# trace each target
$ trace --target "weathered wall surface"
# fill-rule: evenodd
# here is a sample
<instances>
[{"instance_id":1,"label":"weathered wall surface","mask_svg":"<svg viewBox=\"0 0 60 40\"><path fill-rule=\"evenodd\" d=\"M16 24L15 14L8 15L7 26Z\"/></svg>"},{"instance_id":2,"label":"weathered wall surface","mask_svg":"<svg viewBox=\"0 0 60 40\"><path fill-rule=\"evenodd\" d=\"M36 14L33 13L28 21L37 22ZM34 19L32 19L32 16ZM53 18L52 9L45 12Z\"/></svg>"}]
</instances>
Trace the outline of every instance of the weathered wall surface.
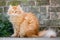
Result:
<instances>
[{"instance_id":1,"label":"weathered wall surface","mask_svg":"<svg viewBox=\"0 0 60 40\"><path fill-rule=\"evenodd\" d=\"M40 23L41 27L51 27L57 29L55 30L60 30L60 0L18 0L16 1L19 5L20 4L24 11L29 12L33 12L36 16L38 19ZM0 13L5 14L6 14L8 7L11 3L15 1L16 0L0 0Z\"/></svg>"}]
</instances>

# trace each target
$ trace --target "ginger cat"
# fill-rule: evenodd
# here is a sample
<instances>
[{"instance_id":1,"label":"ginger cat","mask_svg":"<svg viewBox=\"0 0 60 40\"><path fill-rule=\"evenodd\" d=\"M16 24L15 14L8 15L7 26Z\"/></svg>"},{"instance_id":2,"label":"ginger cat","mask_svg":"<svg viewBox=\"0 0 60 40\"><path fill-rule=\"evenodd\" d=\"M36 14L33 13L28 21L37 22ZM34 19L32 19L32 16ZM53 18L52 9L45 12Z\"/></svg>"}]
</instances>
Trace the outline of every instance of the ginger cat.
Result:
<instances>
[{"instance_id":1,"label":"ginger cat","mask_svg":"<svg viewBox=\"0 0 60 40\"><path fill-rule=\"evenodd\" d=\"M13 25L14 34L11 36L16 37L20 37L18 36L23 37L56 37L56 32L52 30L45 30L38 32L38 21L34 14L33 15L30 11L30 13L24 12L20 6L21 5L13 6L10 5L7 13L9 16L9 20Z\"/></svg>"},{"instance_id":2,"label":"ginger cat","mask_svg":"<svg viewBox=\"0 0 60 40\"><path fill-rule=\"evenodd\" d=\"M10 5L7 13L9 16L9 21L13 24L14 34L11 36L16 37L20 37L18 36L22 37L26 37L24 36L28 37L32 37L38 35L38 21L34 14L33 15L30 11L30 13L24 12L20 6L21 5L13 6Z\"/></svg>"}]
</instances>

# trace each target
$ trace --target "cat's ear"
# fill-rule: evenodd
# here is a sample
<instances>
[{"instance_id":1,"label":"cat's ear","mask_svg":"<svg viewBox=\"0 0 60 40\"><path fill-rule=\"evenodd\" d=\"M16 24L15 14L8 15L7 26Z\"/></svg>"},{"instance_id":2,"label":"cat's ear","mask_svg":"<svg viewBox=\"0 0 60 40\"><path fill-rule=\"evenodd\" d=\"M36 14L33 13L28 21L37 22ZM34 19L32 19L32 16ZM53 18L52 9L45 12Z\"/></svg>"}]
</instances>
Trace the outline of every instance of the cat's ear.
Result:
<instances>
[{"instance_id":1,"label":"cat's ear","mask_svg":"<svg viewBox=\"0 0 60 40\"><path fill-rule=\"evenodd\" d=\"M17 7L21 12L23 12L22 8L19 4Z\"/></svg>"},{"instance_id":2,"label":"cat's ear","mask_svg":"<svg viewBox=\"0 0 60 40\"><path fill-rule=\"evenodd\" d=\"M20 8L20 5L18 5L17 8Z\"/></svg>"},{"instance_id":3,"label":"cat's ear","mask_svg":"<svg viewBox=\"0 0 60 40\"><path fill-rule=\"evenodd\" d=\"M16 7L21 10L22 10L22 7L19 5Z\"/></svg>"},{"instance_id":4,"label":"cat's ear","mask_svg":"<svg viewBox=\"0 0 60 40\"><path fill-rule=\"evenodd\" d=\"M12 5L9 5L10 8L12 8Z\"/></svg>"}]
</instances>

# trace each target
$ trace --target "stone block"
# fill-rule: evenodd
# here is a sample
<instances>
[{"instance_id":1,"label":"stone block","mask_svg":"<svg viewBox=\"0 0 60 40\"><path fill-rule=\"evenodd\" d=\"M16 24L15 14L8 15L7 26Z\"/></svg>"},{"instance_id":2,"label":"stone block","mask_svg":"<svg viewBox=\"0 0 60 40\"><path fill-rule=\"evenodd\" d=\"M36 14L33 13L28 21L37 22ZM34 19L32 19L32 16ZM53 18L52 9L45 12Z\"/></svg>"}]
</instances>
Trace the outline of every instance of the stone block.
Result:
<instances>
[{"instance_id":1,"label":"stone block","mask_svg":"<svg viewBox=\"0 0 60 40\"><path fill-rule=\"evenodd\" d=\"M8 11L8 7L4 7L4 12L7 12Z\"/></svg>"},{"instance_id":2,"label":"stone block","mask_svg":"<svg viewBox=\"0 0 60 40\"><path fill-rule=\"evenodd\" d=\"M51 12L60 12L60 7L49 7L48 11Z\"/></svg>"},{"instance_id":3,"label":"stone block","mask_svg":"<svg viewBox=\"0 0 60 40\"><path fill-rule=\"evenodd\" d=\"M60 12L50 12L50 18L51 20L60 19Z\"/></svg>"},{"instance_id":4,"label":"stone block","mask_svg":"<svg viewBox=\"0 0 60 40\"><path fill-rule=\"evenodd\" d=\"M6 4L6 2L4 1L0 1L0 6L5 6Z\"/></svg>"},{"instance_id":5,"label":"stone block","mask_svg":"<svg viewBox=\"0 0 60 40\"><path fill-rule=\"evenodd\" d=\"M36 4L40 6L41 5L49 5L49 3L50 5L49 0L37 0L36 2L38 3Z\"/></svg>"},{"instance_id":6,"label":"stone block","mask_svg":"<svg viewBox=\"0 0 60 40\"><path fill-rule=\"evenodd\" d=\"M60 5L60 0L51 0L51 6L53 6Z\"/></svg>"},{"instance_id":7,"label":"stone block","mask_svg":"<svg viewBox=\"0 0 60 40\"><path fill-rule=\"evenodd\" d=\"M2 7L1 9L0 7L0 13L4 12L3 11Z\"/></svg>"},{"instance_id":8,"label":"stone block","mask_svg":"<svg viewBox=\"0 0 60 40\"><path fill-rule=\"evenodd\" d=\"M46 10L47 12L46 7L40 7L40 12L46 12Z\"/></svg>"}]
</instances>

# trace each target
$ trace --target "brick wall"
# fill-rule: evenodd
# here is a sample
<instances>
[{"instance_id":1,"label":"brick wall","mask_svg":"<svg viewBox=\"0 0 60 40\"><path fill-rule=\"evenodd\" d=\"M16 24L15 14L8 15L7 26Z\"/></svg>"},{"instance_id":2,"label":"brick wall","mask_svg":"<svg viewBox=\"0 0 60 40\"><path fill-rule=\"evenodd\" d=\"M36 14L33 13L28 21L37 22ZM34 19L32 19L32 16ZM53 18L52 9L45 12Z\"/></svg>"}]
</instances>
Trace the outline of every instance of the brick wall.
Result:
<instances>
[{"instance_id":1,"label":"brick wall","mask_svg":"<svg viewBox=\"0 0 60 40\"><path fill-rule=\"evenodd\" d=\"M23 10L27 12L33 12L36 16L37 17L42 28L49 27L57 29L55 30L60 30L60 0L17 0L16 3L20 4ZM0 3L0 13L5 14L6 14L8 7L12 2L13 4L15 0L1 0Z\"/></svg>"}]
</instances>

